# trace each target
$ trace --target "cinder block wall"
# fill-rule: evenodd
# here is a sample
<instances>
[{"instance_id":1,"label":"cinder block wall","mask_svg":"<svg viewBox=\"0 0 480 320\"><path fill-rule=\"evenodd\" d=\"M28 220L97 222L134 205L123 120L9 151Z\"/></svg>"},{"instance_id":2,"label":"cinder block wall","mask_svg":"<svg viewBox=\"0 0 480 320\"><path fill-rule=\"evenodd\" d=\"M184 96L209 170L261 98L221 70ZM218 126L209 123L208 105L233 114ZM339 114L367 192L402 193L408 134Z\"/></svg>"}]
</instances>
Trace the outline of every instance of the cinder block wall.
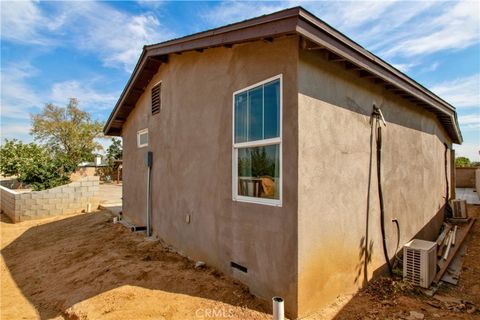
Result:
<instances>
[{"instance_id":1,"label":"cinder block wall","mask_svg":"<svg viewBox=\"0 0 480 320\"><path fill-rule=\"evenodd\" d=\"M479 197L480 199L480 169L477 169L476 172L475 177L476 175L475 185L477 186L475 186L477 194Z\"/></svg>"},{"instance_id":2,"label":"cinder block wall","mask_svg":"<svg viewBox=\"0 0 480 320\"><path fill-rule=\"evenodd\" d=\"M36 191L24 193L20 193L1 186L1 194L0 207L1 211L8 215L13 222L18 222L22 221L78 212L86 209L89 202L94 209L98 206L99 180L99 176L90 176L63 186L41 191Z\"/></svg>"},{"instance_id":3,"label":"cinder block wall","mask_svg":"<svg viewBox=\"0 0 480 320\"><path fill-rule=\"evenodd\" d=\"M472 167L457 167L455 171L456 171L456 179L455 183L457 188L475 188L475 174L476 168Z\"/></svg>"},{"instance_id":4,"label":"cinder block wall","mask_svg":"<svg viewBox=\"0 0 480 320\"><path fill-rule=\"evenodd\" d=\"M17 217L15 215L15 198L20 194L16 192L5 187L0 185L0 191L1 189L0 198L1 196L0 201L1 211L10 217L12 221L16 221Z\"/></svg>"}]
</instances>

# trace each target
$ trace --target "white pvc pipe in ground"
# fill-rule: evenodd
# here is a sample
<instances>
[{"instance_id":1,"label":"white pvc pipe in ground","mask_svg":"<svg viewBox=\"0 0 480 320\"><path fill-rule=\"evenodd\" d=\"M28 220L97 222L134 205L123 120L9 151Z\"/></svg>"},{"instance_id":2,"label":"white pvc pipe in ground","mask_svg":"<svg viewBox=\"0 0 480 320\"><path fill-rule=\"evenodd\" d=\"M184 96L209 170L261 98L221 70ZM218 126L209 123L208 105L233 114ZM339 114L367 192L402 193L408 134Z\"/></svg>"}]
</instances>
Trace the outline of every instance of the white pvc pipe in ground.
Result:
<instances>
[{"instance_id":1,"label":"white pvc pipe in ground","mask_svg":"<svg viewBox=\"0 0 480 320\"><path fill-rule=\"evenodd\" d=\"M283 298L279 297L274 297L272 298L273 306L273 320L284 320L284 302Z\"/></svg>"}]
</instances>

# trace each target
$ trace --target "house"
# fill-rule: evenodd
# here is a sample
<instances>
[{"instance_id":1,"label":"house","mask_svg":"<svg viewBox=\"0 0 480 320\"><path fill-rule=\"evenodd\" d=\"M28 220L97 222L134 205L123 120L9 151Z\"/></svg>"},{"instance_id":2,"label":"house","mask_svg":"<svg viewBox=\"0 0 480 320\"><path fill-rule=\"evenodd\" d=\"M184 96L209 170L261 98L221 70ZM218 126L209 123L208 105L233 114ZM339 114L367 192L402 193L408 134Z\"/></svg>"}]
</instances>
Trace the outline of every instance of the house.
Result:
<instances>
[{"instance_id":1,"label":"house","mask_svg":"<svg viewBox=\"0 0 480 320\"><path fill-rule=\"evenodd\" d=\"M94 161L89 162L87 161L82 162L78 165L76 169L70 176L70 180L73 181L77 181L85 177L90 176L94 176L99 175L99 169L106 167L107 165L105 162L104 156L99 154L95 154Z\"/></svg>"},{"instance_id":2,"label":"house","mask_svg":"<svg viewBox=\"0 0 480 320\"><path fill-rule=\"evenodd\" d=\"M152 233L193 259L205 261L249 286L252 293L266 299L276 296L284 297L287 314L295 318L313 313L342 294L355 292L368 279L387 270L382 233L383 226L388 260L392 261L398 248L414 237L430 239L435 236L443 220L446 202L451 190L452 143L462 143L455 108L410 78L300 7L297 7L169 41L144 47L142 54L104 129L105 134L123 137L123 214L133 224L151 226ZM383 191L383 220L379 200L379 185ZM379 127L382 131L382 143L377 145ZM381 164L378 180L377 163Z\"/></svg>"}]
</instances>

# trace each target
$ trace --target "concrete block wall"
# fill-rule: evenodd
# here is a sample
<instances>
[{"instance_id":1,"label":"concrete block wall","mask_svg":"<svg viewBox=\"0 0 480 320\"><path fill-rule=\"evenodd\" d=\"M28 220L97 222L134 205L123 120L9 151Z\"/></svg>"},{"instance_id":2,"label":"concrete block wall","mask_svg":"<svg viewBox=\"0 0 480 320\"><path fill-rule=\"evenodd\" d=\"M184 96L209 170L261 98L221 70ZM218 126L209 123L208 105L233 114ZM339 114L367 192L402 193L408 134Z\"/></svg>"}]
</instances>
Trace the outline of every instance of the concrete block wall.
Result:
<instances>
[{"instance_id":1,"label":"concrete block wall","mask_svg":"<svg viewBox=\"0 0 480 320\"><path fill-rule=\"evenodd\" d=\"M475 185L476 191L479 198L480 198L480 169L476 169L475 176L476 176Z\"/></svg>"},{"instance_id":2,"label":"concrete block wall","mask_svg":"<svg viewBox=\"0 0 480 320\"><path fill-rule=\"evenodd\" d=\"M0 186L0 199L1 211L7 215L13 220L11 221L15 221L16 217L15 216L15 204L16 196L20 194L1 185Z\"/></svg>"},{"instance_id":3,"label":"concrete block wall","mask_svg":"<svg viewBox=\"0 0 480 320\"><path fill-rule=\"evenodd\" d=\"M456 171L456 187L459 188L475 188L475 171L478 170L474 167L457 167L455 171Z\"/></svg>"},{"instance_id":4,"label":"concrete block wall","mask_svg":"<svg viewBox=\"0 0 480 320\"><path fill-rule=\"evenodd\" d=\"M99 203L98 195L99 193L99 176L89 176L66 185L46 190L22 193L0 186L1 190L0 208L2 212L9 216L13 222L17 222L65 214L80 212L87 209L87 205L90 203L93 209L97 207Z\"/></svg>"}]
</instances>

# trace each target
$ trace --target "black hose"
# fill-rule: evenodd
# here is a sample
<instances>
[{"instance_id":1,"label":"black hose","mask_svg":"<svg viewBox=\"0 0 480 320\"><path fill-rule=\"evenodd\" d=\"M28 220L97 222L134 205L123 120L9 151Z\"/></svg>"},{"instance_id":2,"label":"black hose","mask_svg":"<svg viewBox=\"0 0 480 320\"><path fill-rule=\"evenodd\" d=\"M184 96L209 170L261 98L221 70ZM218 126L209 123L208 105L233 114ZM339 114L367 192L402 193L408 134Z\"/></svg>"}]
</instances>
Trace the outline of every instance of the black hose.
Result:
<instances>
[{"instance_id":1,"label":"black hose","mask_svg":"<svg viewBox=\"0 0 480 320\"><path fill-rule=\"evenodd\" d=\"M398 262L399 259L400 260L397 255L398 249L399 249L400 241L400 228L399 223L397 219L393 219L392 222L396 224L397 232L397 243L395 251L395 256Z\"/></svg>"},{"instance_id":2,"label":"black hose","mask_svg":"<svg viewBox=\"0 0 480 320\"><path fill-rule=\"evenodd\" d=\"M388 254L386 242L385 221L384 203L382 186L381 181L381 156L382 142L381 125L378 125L377 132L377 170L378 190L380 209L381 230L382 236L383 246L383 250L388 269L390 276L393 276L392 266L391 265Z\"/></svg>"}]
</instances>

